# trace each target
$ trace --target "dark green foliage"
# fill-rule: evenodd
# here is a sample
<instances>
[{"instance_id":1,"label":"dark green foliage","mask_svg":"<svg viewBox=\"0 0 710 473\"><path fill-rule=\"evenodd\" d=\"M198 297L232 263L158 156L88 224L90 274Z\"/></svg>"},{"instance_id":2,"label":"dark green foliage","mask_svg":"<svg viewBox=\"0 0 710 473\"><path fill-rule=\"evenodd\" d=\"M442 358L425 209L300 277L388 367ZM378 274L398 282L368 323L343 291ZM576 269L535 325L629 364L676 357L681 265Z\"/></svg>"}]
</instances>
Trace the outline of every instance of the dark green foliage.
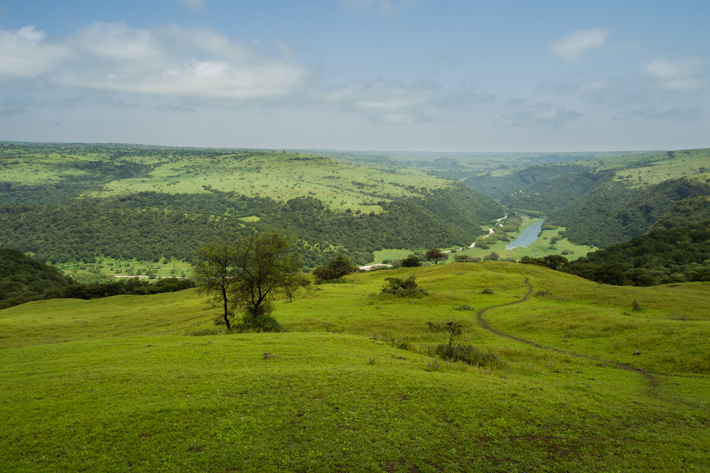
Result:
<instances>
[{"instance_id":1,"label":"dark green foliage","mask_svg":"<svg viewBox=\"0 0 710 473\"><path fill-rule=\"evenodd\" d=\"M676 202L671 210L665 214L653 225L653 229L667 229L686 226L699 221L710 220L710 196L702 196L700 197L686 199Z\"/></svg>"},{"instance_id":2,"label":"dark green foliage","mask_svg":"<svg viewBox=\"0 0 710 473\"><path fill-rule=\"evenodd\" d=\"M669 180L640 190L629 189L623 190L623 185L617 181L606 182L604 187L593 191L571 205L554 213L552 219L555 223L568 227L565 236L572 242L597 246L603 248L626 241L647 232L659 219L672 210L674 203L687 199L710 195L710 185L685 178Z\"/></svg>"},{"instance_id":3,"label":"dark green foliage","mask_svg":"<svg viewBox=\"0 0 710 473\"><path fill-rule=\"evenodd\" d=\"M259 333L266 332L273 332L277 333L287 331L275 318L270 315L273 310L270 304L266 307L262 307L261 313L254 316L243 316L232 328L233 332L244 333L248 333L255 332Z\"/></svg>"},{"instance_id":4,"label":"dark green foliage","mask_svg":"<svg viewBox=\"0 0 710 473\"><path fill-rule=\"evenodd\" d=\"M312 272L318 282L338 280L342 279L345 276L358 270L357 265L349 258L341 254L340 254L332 258L331 258L327 264L316 268Z\"/></svg>"},{"instance_id":5,"label":"dark green foliage","mask_svg":"<svg viewBox=\"0 0 710 473\"><path fill-rule=\"evenodd\" d=\"M585 171L581 172L576 172L537 182L521 190L502 197L501 203L507 207L519 209L533 209L547 215L552 215L557 210L568 206L576 199L584 195L597 185L604 178L610 180L614 178L610 174Z\"/></svg>"},{"instance_id":6,"label":"dark green foliage","mask_svg":"<svg viewBox=\"0 0 710 473\"><path fill-rule=\"evenodd\" d=\"M422 263L419 257L415 255L411 255L401 260L401 266L404 267L417 267L422 266Z\"/></svg>"},{"instance_id":7,"label":"dark green foliage","mask_svg":"<svg viewBox=\"0 0 710 473\"><path fill-rule=\"evenodd\" d=\"M437 248L433 248L426 251L425 255L425 259L429 261L435 261L435 264L438 265L438 261L446 259L448 256L444 252Z\"/></svg>"},{"instance_id":8,"label":"dark green foliage","mask_svg":"<svg viewBox=\"0 0 710 473\"><path fill-rule=\"evenodd\" d=\"M228 330L232 330L232 322L237 313L242 314L241 321L234 327L239 331L282 331L282 327L270 316L273 310L272 301L279 295L284 295L290 302L296 290L311 283L300 272L300 253L293 244L293 239L278 232L263 232L238 237L234 239L224 236L203 246L198 252L199 259L193 271L200 284L200 291L207 294L215 307L219 307L222 311L214 322L226 325Z\"/></svg>"},{"instance_id":9,"label":"dark green foliage","mask_svg":"<svg viewBox=\"0 0 710 473\"><path fill-rule=\"evenodd\" d=\"M445 332L449 334L449 343L448 347L451 347L454 337L461 335L462 331L462 324L457 322L448 322L441 324L436 324L431 322L427 322L428 329L435 332Z\"/></svg>"},{"instance_id":10,"label":"dark green foliage","mask_svg":"<svg viewBox=\"0 0 710 473\"><path fill-rule=\"evenodd\" d=\"M30 301L59 297L66 288L74 287L76 283L70 278L64 275L57 269L27 256L23 253L14 249L0 248L0 310Z\"/></svg>"},{"instance_id":11,"label":"dark green foliage","mask_svg":"<svg viewBox=\"0 0 710 473\"><path fill-rule=\"evenodd\" d=\"M391 277L384 280L387 282L387 287L383 288L382 293L385 294L392 294L399 297L404 297L411 296L420 297L428 294L426 291L418 287L415 276L410 276L409 278L405 279Z\"/></svg>"},{"instance_id":12,"label":"dark green foliage","mask_svg":"<svg viewBox=\"0 0 710 473\"><path fill-rule=\"evenodd\" d=\"M252 228L258 230L287 229L296 236L306 266L314 267L341 253L362 264L374 259L373 252L385 248L420 248L438 245L454 246L467 244L471 238L482 233L479 225L502 211L498 204L461 185L433 191L424 198L380 203L386 212L375 215L332 212L319 200L309 197L299 197L281 204L269 198L249 197L212 190L203 194L163 194L148 192L119 197L83 199L66 198L61 204L0 207L0 243L19 250L33 252L38 260L55 262L92 261L97 256L125 259L153 260L162 257L193 261L198 247L216 235ZM238 218L254 215L261 217L258 222L246 223ZM471 210L483 207L480 216Z\"/></svg>"},{"instance_id":13,"label":"dark green foliage","mask_svg":"<svg viewBox=\"0 0 710 473\"><path fill-rule=\"evenodd\" d=\"M548 255L542 258L536 258L528 256L523 256L519 262L523 264L533 264L549 268L549 269L558 270L564 265L569 262L565 257L558 255Z\"/></svg>"},{"instance_id":14,"label":"dark green foliage","mask_svg":"<svg viewBox=\"0 0 710 473\"><path fill-rule=\"evenodd\" d=\"M147 295L171 292L175 292L186 289L196 287L196 282L191 279L167 278L158 280L154 285L145 280L136 278L128 278L130 279L106 283L85 285L81 284L69 286L64 290L62 297L66 298L85 299L84 300L108 297L116 295Z\"/></svg>"},{"instance_id":15,"label":"dark green foliage","mask_svg":"<svg viewBox=\"0 0 710 473\"><path fill-rule=\"evenodd\" d=\"M499 256L496 252L492 252L489 254L484 256L483 259L485 261L498 261L499 257Z\"/></svg>"},{"instance_id":16,"label":"dark green foliage","mask_svg":"<svg viewBox=\"0 0 710 473\"><path fill-rule=\"evenodd\" d=\"M488 288L484 288L481 292L481 294L485 294L487 295L494 294L494 291L492 289Z\"/></svg>"},{"instance_id":17,"label":"dark green foliage","mask_svg":"<svg viewBox=\"0 0 710 473\"><path fill-rule=\"evenodd\" d=\"M475 308L465 304L454 308L454 310L465 311L473 311Z\"/></svg>"},{"instance_id":18,"label":"dark green foliage","mask_svg":"<svg viewBox=\"0 0 710 473\"><path fill-rule=\"evenodd\" d=\"M574 173L578 173L587 169L585 166L573 164L567 164L563 165L546 165L534 166L520 170L504 176L493 176L487 173L469 178L462 182L476 189L486 196L496 199L502 199L508 195L528 188L534 185L544 183L557 176ZM516 208L530 208L522 206Z\"/></svg>"},{"instance_id":19,"label":"dark green foliage","mask_svg":"<svg viewBox=\"0 0 710 473\"><path fill-rule=\"evenodd\" d=\"M473 257L469 255L455 255L454 257L454 261L459 263L480 262L482 258L478 257Z\"/></svg>"},{"instance_id":20,"label":"dark green foliage","mask_svg":"<svg viewBox=\"0 0 710 473\"><path fill-rule=\"evenodd\" d=\"M710 280L710 220L667 230L653 230L645 235L634 238L626 243L618 244L605 249L590 253L585 257L561 266L563 271L588 279L608 284L647 286L673 282Z\"/></svg>"},{"instance_id":21,"label":"dark green foliage","mask_svg":"<svg viewBox=\"0 0 710 473\"><path fill-rule=\"evenodd\" d=\"M450 361L461 361L473 366L484 367L490 367L498 365L500 362L498 356L492 353L484 352L474 347L460 344L454 346L442 344L437 346L435 354L443 359Z\"/></svg>"}]
</instances>

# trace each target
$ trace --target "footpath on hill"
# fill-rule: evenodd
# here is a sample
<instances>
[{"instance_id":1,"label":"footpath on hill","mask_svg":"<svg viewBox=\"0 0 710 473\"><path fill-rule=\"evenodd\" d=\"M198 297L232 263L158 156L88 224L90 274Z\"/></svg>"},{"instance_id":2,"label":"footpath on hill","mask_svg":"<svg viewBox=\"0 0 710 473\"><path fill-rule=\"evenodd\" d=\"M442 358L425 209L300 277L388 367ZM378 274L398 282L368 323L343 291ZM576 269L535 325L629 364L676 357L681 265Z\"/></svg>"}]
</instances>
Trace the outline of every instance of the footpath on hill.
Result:
<instances>
[{"instance_id":1,"label":"footpath on hill","mask_svg":"<svg viewBox=\"0 0 710 473\"><path fill-rule=\"evenodd\" d=\"M605 360L551 347L543 346L534 342L507 334L494 329L489 324L483 317L484 313L490 310L502 307L526 302L529 298L533 291L533 287L529 282L529 278L526 277L524 282L528 287L528 291L520 300L488 307L481 310L477 313L477 319L483 328L494 334L514 340L542 350L550 350L559 353L609 364L613 365L621 369L642 375L648 381L650 390L655 390L658 385L657 381L653 374L658 375L658 373L653 373L613 361ZM491 269L485 265L483 266L491 272L500 272Z\"/></svg>"}]
</instances>

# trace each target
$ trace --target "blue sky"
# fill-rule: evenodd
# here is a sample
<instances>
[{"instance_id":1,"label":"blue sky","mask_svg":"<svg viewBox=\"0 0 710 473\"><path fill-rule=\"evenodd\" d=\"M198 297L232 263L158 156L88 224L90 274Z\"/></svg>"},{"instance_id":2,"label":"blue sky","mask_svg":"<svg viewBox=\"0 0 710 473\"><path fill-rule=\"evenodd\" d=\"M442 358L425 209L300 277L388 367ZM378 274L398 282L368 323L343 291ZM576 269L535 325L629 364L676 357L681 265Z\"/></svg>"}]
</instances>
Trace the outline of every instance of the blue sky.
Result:
<instances>
[{"instance_id":1,"label":"blue sky","mask_svg":"<svg viewBox=\"0 0 710 473\"><path fill-rule=\"evenodd\" d=\"M435 151L556 151L678 149L710 146L710 1L683 1L477 1L377 0L287 1L156 0L99 2L93 1L0 0L0 140L83 142L120 142L188 146Z\"/></svg>"}]
</instances>

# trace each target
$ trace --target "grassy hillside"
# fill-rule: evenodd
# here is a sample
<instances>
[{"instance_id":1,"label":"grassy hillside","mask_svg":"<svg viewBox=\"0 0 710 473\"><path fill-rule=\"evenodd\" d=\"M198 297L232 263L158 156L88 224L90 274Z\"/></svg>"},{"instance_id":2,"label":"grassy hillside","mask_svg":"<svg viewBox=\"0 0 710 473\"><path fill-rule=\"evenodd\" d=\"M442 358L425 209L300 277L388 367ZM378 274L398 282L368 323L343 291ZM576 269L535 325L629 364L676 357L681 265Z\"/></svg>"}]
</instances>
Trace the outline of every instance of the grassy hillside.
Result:
<instances>
[{"instance_id":1,"label":"grassy hillside","mask_svg":"<svg viewBox=\"0 0 710 473\"><path fill-rule=\"evenodd\" d=\"M605 286L530 265L491 262L484 264L454 264L352 275L351 283L321 286L289 303L278 302L274 315L292 331L282 334L185 336L190 333L210 333L213 310L192 290L152 296L122 296L90 301L58 300L35 302L0 311L0 388L4 394L0 409L0 464L12 471L100 470L105 471L424 471L702 471L710 468L705 446L709 443L710 320L706 310L710 283L689 283L674 287L638 288ZM459 340L498 357L498 362L478 367L432 359L427 347L444 341L444 334L428 332L426 322L460 321L464 328ZM377 296L386 277L414 275L430 296L416 299ZM643 311L631 311L633 299L643 305ZM479 318L489 327L516 340L485 329Z\"/></svg>"},{"instance_id":2,"label":"grassy hillside","mask_svg":"<svg viewBox=\"0 0 710 473\"><path fill-rule=\"evenodd\" d=\"M175 260L191 261L197 247L225 232L244 232L266 229L282 229L298 237L307 265L312 267L341 251L361 263L371 262L375 251L390 248L420 248L469 244L483 231L479 226L503 214L503 207L462 184L401 167L385 166L380 169L340 163L328 158L287 153L95 145L39 146L11 144L0 147L0 165L4 171L0 192L0 244L34 254L37 259L54 263L80 262L93 264L98 257L119 260L122 266L135 259L144 263Z\"/></svg>"}]
</instances>

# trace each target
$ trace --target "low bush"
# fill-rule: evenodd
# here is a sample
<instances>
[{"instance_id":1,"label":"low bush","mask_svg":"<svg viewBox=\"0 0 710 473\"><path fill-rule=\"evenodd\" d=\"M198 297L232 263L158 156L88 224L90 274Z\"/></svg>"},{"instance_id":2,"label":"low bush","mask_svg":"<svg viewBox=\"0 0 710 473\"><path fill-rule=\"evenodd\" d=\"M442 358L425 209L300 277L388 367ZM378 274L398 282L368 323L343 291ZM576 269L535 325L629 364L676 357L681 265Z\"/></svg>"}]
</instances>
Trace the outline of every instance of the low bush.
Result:
<instances>
[{"instance_id":1,"label":"low bush","mask_svg":"<svg viewBox=\"0 0 710 473\"><path fill-rule=\"evenodd\" d=\"M285 332L286 330L275 318L269 315L261 315L256 317L248 316L243 317L238 323L233 326L233 332L244 333L281 332Z\"/></svg>"},{"instance_id":2,"label":"low bush","mask_svg":"<svg viewBox=\"0 0 710 473\"><path fill-rule=\"evenodd\" d=\"M475 308L471 306L467 305L464 304L454 308L454 310L465 311L473 311Z\"/></svg>"},{"instance_id":3,"label":"low bush","mask_svg":"<svg viewBox=\"0 0 710 473\"><path fill-rule=\"evenodd\" d=\"M411 276L407 279L395 278L386 278L385 280L389 286L382 289L382 294L392 294L399 297L413 296L420 297L428 294L425 290L418 288L415 276Z\"/></svg>"},{"instance_id":4,"label":"low bush","mask_svg":"<svg viewBox=\"0 0 710 473\"><path fill-rule=\"evenodd\" d=\"M486 367L497 366L500 362L498 356L492 353L484 352L474 347L460 344L452 345L441 344L436 347L435 355L449 361L461 361L473 366Z\"/></svg>"}]
</instances>

